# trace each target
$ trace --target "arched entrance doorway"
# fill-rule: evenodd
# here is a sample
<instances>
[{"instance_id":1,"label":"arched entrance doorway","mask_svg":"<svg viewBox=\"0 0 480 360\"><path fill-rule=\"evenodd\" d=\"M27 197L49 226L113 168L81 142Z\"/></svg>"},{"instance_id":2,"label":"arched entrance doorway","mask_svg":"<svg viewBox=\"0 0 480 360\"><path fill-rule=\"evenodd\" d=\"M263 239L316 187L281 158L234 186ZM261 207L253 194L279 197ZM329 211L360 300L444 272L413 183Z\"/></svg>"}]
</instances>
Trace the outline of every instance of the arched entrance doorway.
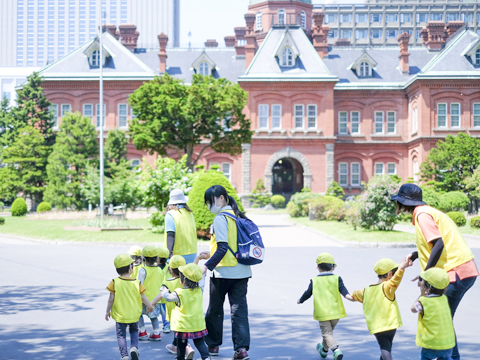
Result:
<instances>
[{"instance_id":1,"label":"arched entrance doorway","mask_svg":"<svg viewBox=\"0 0 480 360\"><path fill-rule=\"evenodd\" d=\"M303 167L299 161L293 158L286 158L286 157L278 160L274 165L272 169L273 180L272 189L272 194L279 194L285 197L287 202L293 194L300 191L304 186L304 171Z\"/></svg>"}]
</instances>

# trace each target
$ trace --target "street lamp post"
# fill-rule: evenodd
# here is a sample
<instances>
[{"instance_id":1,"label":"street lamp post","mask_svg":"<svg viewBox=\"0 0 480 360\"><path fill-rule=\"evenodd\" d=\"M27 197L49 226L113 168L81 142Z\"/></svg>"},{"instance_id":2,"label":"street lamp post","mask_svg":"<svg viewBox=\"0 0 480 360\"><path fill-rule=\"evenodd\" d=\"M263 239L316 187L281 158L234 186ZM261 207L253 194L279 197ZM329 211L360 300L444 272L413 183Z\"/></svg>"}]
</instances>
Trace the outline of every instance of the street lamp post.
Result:
<instances>
[{"instance_id":1,"label":"street lamp post","mask_svg":"<svg viewBox=\"0 0 480 360\"><path fill-rule=\"evenodd\" d=\"M98 114L100 125L100 130L99 143L100 147L99 151L100 161L100 198L101 218L103 221L104 215L104 161L103 126L104 111L103 106L103 40L102 42L103 34L103 19L104 15L102 11L101 14L99 44L100 48L99 51L100 61L99 100L99 114Z\"/></svg>"}]
</instances>

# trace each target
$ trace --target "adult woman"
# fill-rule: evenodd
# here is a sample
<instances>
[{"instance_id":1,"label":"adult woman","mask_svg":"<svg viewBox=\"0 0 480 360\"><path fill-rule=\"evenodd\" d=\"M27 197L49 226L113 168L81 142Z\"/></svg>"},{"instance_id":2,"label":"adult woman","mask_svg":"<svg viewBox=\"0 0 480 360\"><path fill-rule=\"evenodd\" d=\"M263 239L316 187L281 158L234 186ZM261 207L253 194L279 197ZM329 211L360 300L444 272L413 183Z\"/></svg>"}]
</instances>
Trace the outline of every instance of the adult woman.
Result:
<instances>
[{"instance_id":1,"label":"adult woman","mask_svg":"<svg viewBox=\"0 0 480 360\"><path fill-rule=\"evenodd\" d=\"M229 196L225 188L219 185L211 186L205 193L204 200L209 210L216 215L213 221L212 234L210 245L211 258L203 266L203 273L208 269L212 271L210 282L210 298L209 305L206 315L206 326L209 334L205 338L211 356L218 355L219 347L222 343L223 331L223 320L224 316L223 307L226 295L228 294L231 312L232 330L232 338L235 352L232 359L249 360L248 353L250 342L247 301L246 299L248 280L252 275L250 267L240 264L229 249L235 252L237 248L237 228L234 220L220 214L223 211L231 213L238 217L245 218L245 214L240 211L233 197Z\"/></svg>"},{"instance_id":2,"label":"adult woman","mask_svg":"<svg viewBox=\"0 0 480 360\"><path fill-rule=\"evenodd\" d=\"M188 198L181 189L175 189L170 192L169 201L167 205L165 219L165 245L168 249L170 253L170 257L174 255L180 255L184 257L187 264L193 262L197 254L197 240L195 220L192 211L186 203L188 202Z\"/></svg>"},{"instance_id":3,"label":"adult woman","mask_svg":"<svg viewBox=\"0 0 480 360\"><path fill-rule=\"evenodd\" d=\"M460 302L464 295L473 285L479 273L475 263L473 254L455 223L445 214L440 211L429 206L423 201L421 188L414 184L403 184L397 195L392 196L391 200L397 202L397 212L407 212L413 214L413 223L416 228L416 239L417 251L413 253L411 259L419 258L422 271L435 267L442 268L448 272L450 283L447 288L446 293L452 315L452 319ZM452 359L460 359L457 343L452 354Z\"/></svg>"}]
</instances>

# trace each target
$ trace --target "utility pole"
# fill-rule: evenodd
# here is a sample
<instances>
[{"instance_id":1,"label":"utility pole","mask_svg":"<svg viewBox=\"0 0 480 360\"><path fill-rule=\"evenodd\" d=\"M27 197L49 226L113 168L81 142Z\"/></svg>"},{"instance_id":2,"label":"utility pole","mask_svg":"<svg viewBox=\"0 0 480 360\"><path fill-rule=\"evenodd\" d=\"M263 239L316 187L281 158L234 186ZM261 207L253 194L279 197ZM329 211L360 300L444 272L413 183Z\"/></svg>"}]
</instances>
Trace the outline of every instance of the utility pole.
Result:
<instances>
[{"instance_id":1,"label":"utility pole","mask_svg":"<svg viewBox=\"0 0 480 360\"><path fill-rule=\"evenodd\" d=\"M99 30L100 28L99 44L100 48L99 50L100 62L99 103L99 110L97 116L99 117L100 127L100 131L99 142L100 148L99 152L100 158L100 196L101 218L103 221L105 208L104 205L104 151L103 128L103 119L105 115L103 105L103 40L102 42L103 34L103 25L104 13L101 9L100 25Z\"/></svg>"}]
</instances>

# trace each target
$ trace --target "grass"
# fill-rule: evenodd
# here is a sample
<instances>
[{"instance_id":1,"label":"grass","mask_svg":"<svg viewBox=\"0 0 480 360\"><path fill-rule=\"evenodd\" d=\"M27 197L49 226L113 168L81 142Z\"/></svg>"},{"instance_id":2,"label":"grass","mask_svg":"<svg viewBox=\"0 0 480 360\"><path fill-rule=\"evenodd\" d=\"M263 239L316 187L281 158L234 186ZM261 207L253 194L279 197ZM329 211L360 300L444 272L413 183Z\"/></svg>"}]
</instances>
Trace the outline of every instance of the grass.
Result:
<instances>
[{"instance_id":1,"label":"grass","mask_svg":"<svg viewBox=\"0 0 480 360\"><path fill-rule=\"evenodd\" d=\"M307 226L325 234L344 241L369 242L396 242L415 243L415 235L403 232L395 231L389 231L369 230L358 228L354 231L353 227L343 222L331 221L311 221L306 217L299 218L290 218L290 220L298 224Z\"/></svg>"},{"instance_id":2,"label":"grass","mask_svg":"<svg viewBox=\"0 0 480 360\"><path fill-rule=\"evenodd\" d=\"M287 214L287 212L286 208L282 209L269 210L257 209L254 208L246 210L247 217L249 213L256 214L267 214L272 215Z\"/></svg>"},{"instance_id":3,"label":"grass","mask_svg":"<svg viewBox=\"0 0 480 360\"><path fill-rule=\"evenodd\" d=\"M467 224L464 226L459 228L462 234L472 235L476 236L480 236L480 229L471 227L470 224L470 219L467 219ZM398 224L410 226L414 229L414 227L411 222L401 222Z\"/></svg>"}]
</instances>

